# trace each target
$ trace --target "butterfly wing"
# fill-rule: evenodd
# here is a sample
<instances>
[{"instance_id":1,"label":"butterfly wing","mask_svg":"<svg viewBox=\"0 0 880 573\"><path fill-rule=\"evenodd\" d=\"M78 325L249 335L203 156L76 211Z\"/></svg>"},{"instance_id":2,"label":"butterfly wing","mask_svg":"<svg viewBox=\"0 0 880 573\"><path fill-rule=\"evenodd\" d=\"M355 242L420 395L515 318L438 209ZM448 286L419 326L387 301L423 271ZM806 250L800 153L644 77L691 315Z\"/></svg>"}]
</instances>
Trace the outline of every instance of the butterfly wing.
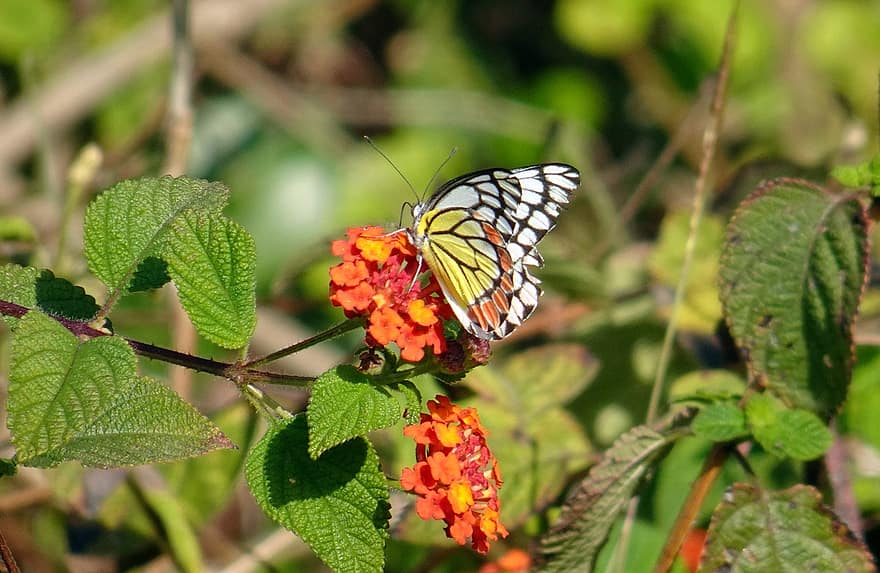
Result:
<instances>
[{"instance_id":1,"label":"butterfly wing","mask_svg":"<svg viewBox=\"0 0 880 573\"><path fill-rule=\"evenodd\" d=\"M555 224L557 217L580 182L576 168L563 164L546 164L512 170L492 169L477 172L454 179L440 188L418 212L414 233L423 256L437 278L459 321L472 334L485 339L499 339L508 335L534 311L541 293L538 280L529 273L528 267L543 264L536 245Z\"/></svg>"}]
</instances>

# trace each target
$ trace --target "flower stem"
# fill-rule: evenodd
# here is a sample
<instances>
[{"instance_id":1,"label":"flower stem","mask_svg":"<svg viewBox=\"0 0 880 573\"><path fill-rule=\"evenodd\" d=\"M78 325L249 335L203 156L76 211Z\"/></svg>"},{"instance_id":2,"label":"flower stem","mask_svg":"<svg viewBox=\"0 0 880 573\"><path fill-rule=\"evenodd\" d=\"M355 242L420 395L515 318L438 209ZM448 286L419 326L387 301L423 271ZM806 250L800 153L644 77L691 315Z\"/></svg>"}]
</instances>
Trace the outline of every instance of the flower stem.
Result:
<instances>
[{"instance_id":1,"label":"flower stem","mask_svg":"<svg viewBox=\"0 0 880 573\"><path fill-rule=\"evenodd\" d=\"M360 317L355 317L347 320L321 333L262 357L243 362L241 367L252 367L268 363L298 352L322 342L335 338L349 331L363 326L364 322L364 318Z\"/></svg>"}]
</instances>

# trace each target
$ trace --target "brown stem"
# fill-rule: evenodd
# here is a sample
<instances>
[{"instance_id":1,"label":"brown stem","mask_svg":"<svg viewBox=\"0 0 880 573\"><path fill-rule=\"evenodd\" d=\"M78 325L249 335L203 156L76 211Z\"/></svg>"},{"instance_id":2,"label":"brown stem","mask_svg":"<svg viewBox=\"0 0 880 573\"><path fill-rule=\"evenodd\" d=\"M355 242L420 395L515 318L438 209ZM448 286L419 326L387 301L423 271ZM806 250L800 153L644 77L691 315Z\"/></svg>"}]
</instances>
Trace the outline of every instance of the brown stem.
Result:
<instances>
[{"instance_id":1,"label":"brown stem","mask_svg":"<svg viewBox=\"0 0 880 573\"><path fill-rule=\"evenodd\" d=\"M2 559L4 565L9 573L20 573L20 570L10 548L7 543L1 531L0 533L0 559Z\"/></svg>"},{"instance_id":2,"label":"brown stem","mask_svg":"<svg viewBox=\"0 0 880 573\"><path fill-rule=\"evenodd\" d=\"M825 452L824 460L829 482L833 495L833 506L835 511L859 539L864 539L864 529L859 508L853 490L848 467L846 446L837 428L836 420L832 420L830 428L833 438L832 446Z\"/></svg>"},{"instance_id":3,"label":"brown stem","mask_svg":"<svg viewBox=\"0 0 880 573\"><path fill-rule=\"evenodd\" d=\"M236 363L229 363L208 359L123 337L136 354L153 359L226 378L239 383L266 383L301 386L305 386L315 379L311 377L277 373L251 369ZM112 333L94 328L86 323L59 317L52 317L73 334L92 338L111 335ZM6 301L0 300L0 315L21 318L31 310L26 307Z\"/></svg>"},{"instance_id":4,"label":"brown stem","mask_svg":"<svg viewBox=\"0 0 880 573\"><path fill-rule=\"evenodd\" d=\"M719 474L729 454L728 445L724 444L715 444L698 477L691 486L689 493L669 534L666 543L654 568L654 573L665 573L670 570L680 550L685 537L690 529L712 485Z\"/></svg>"}]
</instances>

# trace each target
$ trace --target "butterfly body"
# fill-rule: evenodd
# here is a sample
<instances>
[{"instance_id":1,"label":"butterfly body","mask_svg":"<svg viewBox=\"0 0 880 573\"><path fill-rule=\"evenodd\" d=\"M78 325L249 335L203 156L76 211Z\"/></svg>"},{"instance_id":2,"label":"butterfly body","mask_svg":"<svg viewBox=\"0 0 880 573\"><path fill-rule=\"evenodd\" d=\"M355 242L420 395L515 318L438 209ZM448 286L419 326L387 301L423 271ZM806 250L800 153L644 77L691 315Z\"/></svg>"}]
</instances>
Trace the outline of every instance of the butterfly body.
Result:
<instances>
[{"instance_id":1,"label":"butterfly body","mask_svg":"<svg viewBox=\"0 0 880 573\"><path fill-rule=\"evenodd\" d=\"M543 261L535 246L555 224L557 218L580 182L578 170L568 165L553 163L508 170L495 168L464 175L446 183L426 201L413 206L413 226L406 231L424 261L436 277L458 320L466 330L483 339L500 339L508 335L534 311L541 293L538 280L530 274L529 267L540 267Z\"/></svg>"}]
</instances>

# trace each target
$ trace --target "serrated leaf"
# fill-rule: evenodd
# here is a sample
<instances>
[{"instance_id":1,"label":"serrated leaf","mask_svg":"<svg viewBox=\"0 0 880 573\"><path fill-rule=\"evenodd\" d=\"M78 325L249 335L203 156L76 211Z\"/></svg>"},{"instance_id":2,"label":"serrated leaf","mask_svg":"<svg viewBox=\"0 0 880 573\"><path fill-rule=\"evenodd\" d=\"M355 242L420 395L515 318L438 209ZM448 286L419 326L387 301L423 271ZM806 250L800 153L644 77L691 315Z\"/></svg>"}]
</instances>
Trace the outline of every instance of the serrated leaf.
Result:
<instances>
[{"instance_id":1,"label":"serrated leaf","mask_svg":"<svg viewBox=\"0 0 880 573\"><path fill-rule=\"evenodd\" d=\"M779 573L813 571L848 573L874 572L875 568L867 549L830 510L822 504L819 492L810 486L798 485L785 491L769 492L749 484L735 484L725 495L723 500L716 509L709 528L699 572L732 571L747 573Z\"/></svg>"},{"instance_id":2,"label":"serrated leaf","mask_svg":"<svg viewBox=\"0 0 880 573\"><path fill-rule=\"evenodd\" d=\"M719 402L707 406L698 413L693 422L692 429L696 435L715 442L724 442L745 436L749 433L746 423L746 417L744 411L734 403L728 402Z\"/></svg>"},{"instance_id":3,"label":"serrated leaf","mask_svg":"<svg viewBox=\"0 0 880 573\"><path fill-rule=\"evenodd\" d=\"M140 292L159 288L171 280L168 271L167 263L162 259L157 257L149 256L140 262L135 272L131 282L128 288L128 292Z\"/></svg>"},{"instance_id":4,"label":"serrated leaf","mask_svg":"<svg viewBox=\"0 0 880 573\"><path fill-rule=\"evenodd\" d=\"M86 212L84 232L85 254L92 272L114 292L128 287L142 261L150 256L154 256L170 226L181 214L191 209L218 213L226 203L228 191L224 185L184 177L174 178L167 176L160 178L145 178L120 182L98 196L90 205Z\"/></svg>"},{"instance_id":5,"label":"serrated leaf","mask_svg":"<svg viewBox=\"0 0 880 573\"><path fill-rule=\"evenodd\" d=\"M309 428L309 454L314 460L329 448L358 436L362 436L373 430L393 425L402 420L402 409L399 401L384 388L373 385L368 377L349 365L342 365L334 368L319 376L313 385L307 412Z\"/></svg>"},{"instance_id":6,"label":"serrated leaf","mask_svg":"<svg viewBox=\"0 0 880 573\"><path fill-rule=\"evenodd\" d=\"M660 431L644 426L638 426L621 435L605 453L601 461L591 469L588 475L568 498L558 521L542 540L543 551L548 560L540 570L550 572L591 571L596 558L618 516L646 475L665 454L671 444L680 434L675 431Z\"/></svg>"},{"instance_id":7,"label":"serrated leaf","mask_svg":"<svg viewBox=\"0 0 880 573\"><path fill-rule=\"evenodd\" d=\"M256 326L256 252L253 238L243 227L219 214L190 210L181 214L172 224L161 251L163 257L168 263L168 270L177 288L181 303L199 333L220 346L227 348L240 348L246 345Z\"/></svg>"},{"instance_id":8,"label":"serrated leaf","mask_svg":"<svg viewBox=\"0 0 880 573\"><path fill-rule=\"evenodd\" d=\"M32 267L24 267L14 264L0 265L0 300L10 302L31 309L36 306L36 299L35 284L40 271ZM2 315L3 321L11 328L15 326L19 319L8 315Z\"/></svg>"},{"instance_id":9,"label":"serrated leaf","mask_svg":"<svg viewBox=\"0 0 880 573\"><path fill-rule=\"evenodd\" d=\"M109 467L150 463L184 458L220 448L234 447L220 430L165 386L135 374L135 357L127 343L119 337L103 336L83 342L47 315L33 311L21 319L13 339L8 392L8 423L19 464L40 467L50 467L67 460L77 460L86 466Z\"/></svg>"},{"instance_id":10,"label":"serrated leaf","mask_svg":"<svg viewBox=\"0 0 880 573\"><path fill-rule=\"evenodd\" d=\"M421 418L422 396L417 386L408 380L391 387L402 394L405 405L403 413L404 421L406 425L410 425L419 423Z\"/></svg>"},{"instance_id":11,"label":"serrated leaf","mask_svg":"<svg viewBox=\"0 0 880 573\"><path fill-rule=\"evenodd\" d=\"M43 270L35 283L35 287L37 306L46 313L57 316L83 322L87 322L94 318L100 308L95 301L94 297L88 295L82 287L75 285L66 279L55 277L51 270Z\"/></svg>"},{"instance_id":12,"label":"serrated leaf","mask_svg":"<svg viewBox=\"0 0 880 573\"><path fill-rule=\"evenodd\" d=\"M766 394L758 394L751 398L746 407L747 419L756 440L768 451L779 457L791 457L798 460L810 460L821 456L831 444L832 436L825 424L814 413L804 410L789 410Z\"/></svg>"},{"instance_id":13,"label":"serrated leaf","mask_svg":"<svg viewBox=\"0 0 880 573\"><path fill-rule=\"evenodd\" d=\"M365 439L355 439L331 449L315 461L308 454L308 429L305 416L299 415L285 425L274 425L249 453L245 471L248 484L259 505L270 518L296 534L336 573L358 573L381 572L384 564L384 545L387 538L387 526L389 517L388 490L375 451Z\"/></svg>"},{"instance_id":14,"label":"serrated leaf","mask_svg":"<svg viewBox=\"0 0 880 573\"><path fill-rule=\"evenodd\" d=\"M752 370L770 392L782 398L789 406L811 410L825 417L835 412L845 397L853 363L851 329L866 276L867 258L866 214L855 195L831 194L805 181L781 179L765 183L741 205L729 226L721 261L721 296L730 331Z\"/></svg>"},{"instance_id":15,"label":"serrated leaf","mask_svg":"<svg viewBox=\"0 0 880 573\"><path fill-rule=\"evenodd\" d=\"M165 477L169 491L173 492L178 500L178 511L183 508L191 523L198 525L205 523L224 507L238 482L244 465L246 451L253 439L259 417L245 401L238 401L212 415L212 419L240 449L218 451L172 464L164 464L159 468Z\"/></svg>"}]
</instances>

